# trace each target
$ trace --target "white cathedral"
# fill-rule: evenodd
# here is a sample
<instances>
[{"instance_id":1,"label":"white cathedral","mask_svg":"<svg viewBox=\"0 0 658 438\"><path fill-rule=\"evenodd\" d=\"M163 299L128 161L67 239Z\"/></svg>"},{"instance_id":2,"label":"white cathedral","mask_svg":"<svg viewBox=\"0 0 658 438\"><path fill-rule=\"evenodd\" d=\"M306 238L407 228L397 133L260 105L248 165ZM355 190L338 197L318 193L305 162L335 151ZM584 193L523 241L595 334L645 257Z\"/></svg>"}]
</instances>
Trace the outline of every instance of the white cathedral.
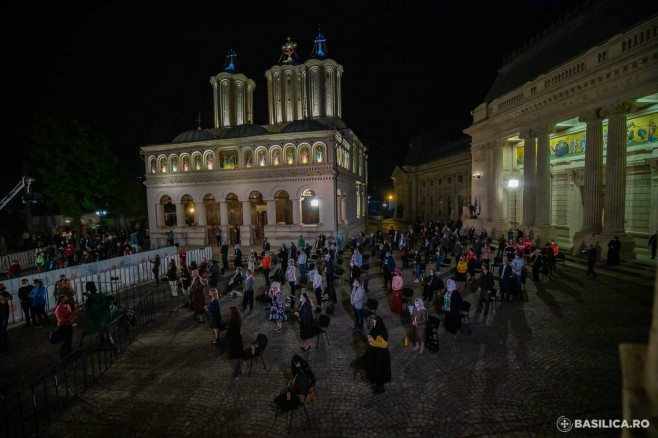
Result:
<instances>
[{"instance_id":1,"label":"white cathedral","mask_svg":"<svg viewBox=\"0 0 658 438\"><path fill-rule=\"evenodd\" d=\"M367 205L367 149L342 119L341 84L343 67L327 57L326 39L318 33L310 59L301 64L297 59L297 44L289 38L283 45L280 61L265 72L268 95L269 125L253 124L253 94L256 83L238 71L235 51L228 52L224 71L210 78L214 101L214 128L182 132L170 143L145 146L141 148L145 164L150 237L153 244L163 247L171 230L180 245L203 245L214 241L216 227L223 229L222 238L231 244L258 245L266 238L273 244L288 243L301 235L312 239L321 233L333 238L339 233L346 237L365 230Z\"/></svg>"}]
</instances>

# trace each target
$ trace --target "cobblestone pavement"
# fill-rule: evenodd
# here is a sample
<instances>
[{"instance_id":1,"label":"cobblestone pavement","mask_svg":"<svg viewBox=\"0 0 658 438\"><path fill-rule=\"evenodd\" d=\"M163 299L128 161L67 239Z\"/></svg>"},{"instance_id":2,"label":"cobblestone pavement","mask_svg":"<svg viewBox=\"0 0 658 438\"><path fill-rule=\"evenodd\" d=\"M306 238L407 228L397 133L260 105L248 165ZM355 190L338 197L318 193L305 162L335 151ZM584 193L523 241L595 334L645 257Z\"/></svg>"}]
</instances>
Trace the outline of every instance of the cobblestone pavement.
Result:
<instances>
[{"instance_id":1,"label":"cobblestone pavement","mask_svg":"<svg viewBox=\"0 0 658 438\"><path fill-rule=\"evenodd\" d=\"M351 362L366 349L366 333L354 332L346 289L328 328L331 345L322 344L304 354L318 377L316 400L308 406L309 426L298 411L293 419L291 435L319 437L461 437L474 436L501 437L562 436L554 424L561 415L573 418L621 418L621 378L618 351L619 342L647 342L652 294L652 288L603 276L597 281L586 279L581 270L568 269L549 283L528 283L525 301L506 303L499 309L480 314L471 313L473 333L452 335L440 330L440 352L420 354L403 345L403 338L413 333L408 316L391 315L378 267L371 267L370 297L380 300L380 313L388 326L393 378L382 395L373 395L362 373L355 378ZM273 400L289 379L289 358L299 351L298 324L291 319L281 334L273 333L273 327L266 319L267 310L259 303L254 311L245 315L242 332L245 344L263 332L271 339L264 355L268 371L256 363L250 377L245 363L242 377L233 380L230 362L210 348L210 329L194 320L186 310L160 319L142 334L138 343L103 376L101 384L84 393L85 402L74 406L50 429L53 436L68 437L136 437L285 436L288 416L274 418ZM567 436L619 436L619 430L595 430L588 433L574 432ZM223 315L238 299L221 298ZM404 271L405 285L413 285L409 269ZM473 303L472 289L464 297ZM258 283L262 292L262 276L257 276Z\"/></svg>"}]
</instances>

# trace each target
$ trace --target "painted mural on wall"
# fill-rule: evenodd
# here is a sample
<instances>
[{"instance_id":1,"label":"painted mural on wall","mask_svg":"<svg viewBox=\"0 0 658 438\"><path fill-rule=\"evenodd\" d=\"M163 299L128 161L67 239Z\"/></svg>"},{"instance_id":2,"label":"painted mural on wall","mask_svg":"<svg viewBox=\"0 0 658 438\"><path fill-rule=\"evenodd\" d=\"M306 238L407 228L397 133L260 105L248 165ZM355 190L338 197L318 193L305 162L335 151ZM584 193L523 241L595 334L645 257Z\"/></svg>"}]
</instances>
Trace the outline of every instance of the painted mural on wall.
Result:
<instances>
[{"instance_id":1,"label":"painted mural on wall","mask_svg":"<svg viewBox=\"0 0 658 438\"><path fill-rule=\"evenodd\" d=\"M656 126L658 123L658 113L646 115L627 119L627 147L639 145L647 143L656 143L658 146L658 138L656 134ZM584 130L550 139L551 158L554 159L580 155L585 153L586 149L586 131ZM516 150L516 159L518 165L523 164L524 160L524 146L519 146ZM607 149L608 131L608 125L603 126L603 148Z\"/></svg>"}]
</instances>

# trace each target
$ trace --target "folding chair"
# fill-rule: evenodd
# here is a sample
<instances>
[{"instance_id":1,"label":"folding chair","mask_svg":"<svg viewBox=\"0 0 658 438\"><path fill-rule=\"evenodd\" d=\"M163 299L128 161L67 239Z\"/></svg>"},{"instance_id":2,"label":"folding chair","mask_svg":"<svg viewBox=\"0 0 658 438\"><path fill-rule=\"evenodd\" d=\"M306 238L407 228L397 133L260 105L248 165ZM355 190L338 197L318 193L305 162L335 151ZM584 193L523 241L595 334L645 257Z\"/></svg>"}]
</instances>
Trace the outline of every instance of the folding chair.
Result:
<instances>
[{"instance_id":1,"label":"folding chair","mask_svg":"<svg viewBox=\"0 0 658 438\"><path fill-rule=\"evenodd\" d=\"M317 317L316 323L316 332L315 336L318 338L316 342L316 349L318 351L322 333L324 335L328 345L331 345L326 331L330 325L331 319L329 316L322 314Z\"/></svg>"},{"instance_id":2,"label":"folding chair","mask_svg":"<svg viewBox=\"0 0 658 438\"><path fill-rule=\"evenodd\" d=\"M263 357L263 353L265 350L268 343L268 337L262 333L257 335L256 340L254 344L254 348L251 353L249 357L250 363L248 376L250 376L254 360L260 358L266 372L267 370Z\"/></svg>"},{"instance_id":3,"label":"folding chair","mask_svg":"<svg viewBox=\"0 0 658 438\"><path fill-rule=\"evenodd\" d=\"M462 332L468 334L472 332L470 325L470 315L471 303L467 301L462 301L460 309L460 314L462 326Z\"/></svg>"},{"instance_id":4,"label":"folding chair","mask_svg":"<svg viewBox=\"0 0 658 438\"><path fill-rule=\"evenodd\" d=\"M403 288L403 306L410 305L412 304L414 294L414 290L410 288Z\"/></svg>"}]
</instances>

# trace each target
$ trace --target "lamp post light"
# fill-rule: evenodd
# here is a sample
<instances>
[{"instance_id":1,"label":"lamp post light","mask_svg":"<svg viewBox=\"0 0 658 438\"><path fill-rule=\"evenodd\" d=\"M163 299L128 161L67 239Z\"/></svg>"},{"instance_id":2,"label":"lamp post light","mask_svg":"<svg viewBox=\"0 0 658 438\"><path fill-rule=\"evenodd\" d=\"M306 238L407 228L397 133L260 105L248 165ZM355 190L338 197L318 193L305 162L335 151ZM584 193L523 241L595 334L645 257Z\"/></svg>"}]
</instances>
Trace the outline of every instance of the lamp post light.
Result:
<instances>
[{"instance_id":1,"label":"lamp post light","mask_svg":"<svg viewBox=\"0 0 658 438\"><path fill-rule=\"evenodd\" d=\"M510 179L508 182L508 188L510 192L514 194L514 208L513 219L512 224L514 228L516 228L517 222L516 223L517 211L517 202L516 189L518 188L519 184L519 180L517 179Z\"/></svg>"}]
</instances>

